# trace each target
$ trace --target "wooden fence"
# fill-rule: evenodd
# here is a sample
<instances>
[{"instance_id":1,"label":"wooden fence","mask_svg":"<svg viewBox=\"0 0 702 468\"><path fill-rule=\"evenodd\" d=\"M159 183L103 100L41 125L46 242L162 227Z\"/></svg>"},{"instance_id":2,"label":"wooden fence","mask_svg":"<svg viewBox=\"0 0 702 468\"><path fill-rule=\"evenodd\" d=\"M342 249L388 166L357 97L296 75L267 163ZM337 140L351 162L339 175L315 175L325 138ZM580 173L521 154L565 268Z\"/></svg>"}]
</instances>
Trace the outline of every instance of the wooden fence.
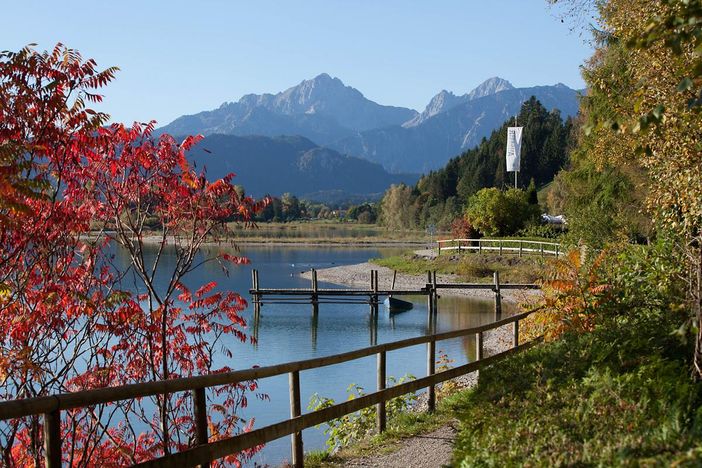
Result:
<instances>
[{"instance_id":1,"label":"wooden fence","mask_svg":"<svg viewBox=\"0 0 702 468\"><path fill-rule=\"evenodd\" d=\"M292 459L293 466L303 466L303 430L376 404L378 431L384 431L386 423L385 405L387 400L428 387L428 409L434 411L436 398L435 386L444 381L478 370L483 366L497 362L518 351L533 346L538 340L519 345L519 322L535 311L529 311L480 326L386 343L330 356L232 372L134 384L19 400L0 402L0 421L43 414L44 428L45 460L47 468L61 467L61 439L60 424L62 411L125 400L190 391L192 395L197 445L189 449L143 463L137 466L159 467L208 466L211 461L263 444L287 435L291 435ZM217 441L209 442L207 422L206 388L281 375L287 373L289 377L290 403L290 419ZM300 391L300 372L366 357L377 355L377 391L318 411L302 414ZM427 376L391 387L386 388L386 356L388 352L422 344L427 344ZM470 335L476 336L476 361L435 374L436 342ZM483 354L483 333L513 323L513 343L510 349L488 357Z\"/></svg>"},{"instance_id":2,"label":"wooden fence","mask_svg":"<svg viewBox=\"0 0 702 468\"><path fill-rule=\"evenodd\" d=\"M516 239L483 239L456 239L438 240L438 254L441 255L442 251L458 250L458 252L465 251L477 251L478 253L489 252L509 253L518 254L520 257L526 254L544 256L553 256L557 257L562 254L560 244L551 242L535 241Z\"/></svg>"}]
</instances>

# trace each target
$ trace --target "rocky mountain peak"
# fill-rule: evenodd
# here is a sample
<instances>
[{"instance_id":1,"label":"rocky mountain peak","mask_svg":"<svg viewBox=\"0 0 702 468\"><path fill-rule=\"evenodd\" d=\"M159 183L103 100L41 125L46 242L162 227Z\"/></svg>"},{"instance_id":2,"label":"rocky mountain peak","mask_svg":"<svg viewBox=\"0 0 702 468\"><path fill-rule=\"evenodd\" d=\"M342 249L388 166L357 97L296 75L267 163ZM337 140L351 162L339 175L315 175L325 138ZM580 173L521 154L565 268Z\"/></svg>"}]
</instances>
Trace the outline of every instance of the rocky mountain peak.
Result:
<instances>
[{"instance_id":1,"label":"rocky mountain peak","mask_svg":"<svg viewBox=\"0 0 702 468\"><path fill-rule=\"evenodd\" d=\"M507 90L514 89L514 86L508 81L499 77L491 77L469 92L466 96L471 100L498 93L499 92Z\"/></svg>"}]
</instances>

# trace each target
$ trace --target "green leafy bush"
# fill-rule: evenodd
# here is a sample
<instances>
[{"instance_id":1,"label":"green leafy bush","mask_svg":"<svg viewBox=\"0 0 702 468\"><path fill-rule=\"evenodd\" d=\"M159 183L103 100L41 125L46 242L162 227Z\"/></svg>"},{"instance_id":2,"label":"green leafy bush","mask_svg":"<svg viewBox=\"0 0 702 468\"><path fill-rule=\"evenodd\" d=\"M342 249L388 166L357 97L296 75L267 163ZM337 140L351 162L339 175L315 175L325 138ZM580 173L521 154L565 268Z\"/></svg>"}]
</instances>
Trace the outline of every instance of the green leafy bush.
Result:
<instances>
[{"instance_id":1,"label":"green leafy bush","mask_svg":"<svg viewBox=\"0 0 702 468\"><path fill-rule=\"evenodd\" d=\"M340 448L345 447L374 433L376 429L376 406L371 406L328 422L324 432L327 437L328 452L333 452ZM391 430L401 414L407 412L415 402L417 398L416 393L409 393L389 400L386 404L387 427ZM315 411L330 407L337 403L334 399L321 396L315 392L312 396L308 405L308 410ZM347 389L348 401L366 395L363 387L353 383ZM392 376L388 377L388 387L398 385L415 379L414 375L408 374L398 379Z\"/></svg>"},{"instance_id":2,"label":"green leafy bush","mask_svg":"<svg viewBox=\"0 0 702 468\"><path fill-rule=\"evenodd\" d=\"M512 235L524 227L530 222L534 222L538 217L540 211L538 205L530 204L528 192L518 189L509 189L504 192L496 188L487 188L479 190L474 196L469 198L465 216L471 221L473 227L477 229L486 236L501 236Z\"/></svg>"}]
</instances>

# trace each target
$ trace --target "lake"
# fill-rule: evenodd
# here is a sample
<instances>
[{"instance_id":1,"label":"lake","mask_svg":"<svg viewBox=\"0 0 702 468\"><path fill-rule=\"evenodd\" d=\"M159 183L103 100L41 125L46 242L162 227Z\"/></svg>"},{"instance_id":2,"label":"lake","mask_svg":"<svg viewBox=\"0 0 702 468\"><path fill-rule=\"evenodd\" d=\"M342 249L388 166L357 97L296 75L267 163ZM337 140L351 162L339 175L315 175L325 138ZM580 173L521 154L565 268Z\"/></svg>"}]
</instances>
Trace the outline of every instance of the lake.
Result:
<instances>
[{"instance_id":1,"label":"lake","mask_svg":"<svg viewBox=\"0 0 702 468\"><path fill-rule=\"evenodd\" d=\"M248 324L247 334L257 334L257 344L230 342L235 358L225 364L235 369L242 369L257 365L262 366L341 353L375 344L428 334L426 296L408 297L415 304L412 310L390 316L381 304L377 321L371 320L369 304L320 304L317 321L313 319L312 306L308 304L264 304L261 309L260 320L254 325L252 304L243 314ZM248 290L251 286L251 269L259 270L261 287L299 288L310 287L310 282L299 275L302 271L364 262L371 258L398 253L397 249L369 248L267 246L242 246L240 252L230 253L248 256L252 264L231 268L227 277L216 263L206 264L192 274L185 283L192 288L213 280L218 281L219 289L236 291L251 302ZM374 390L376 361L374 356L341 364L300 373L302 402L304 409L314 393L341 401L345 400L347 385L355 383L370 391ZM465 328L493 321L493 301L450 297L444 297L439 300L437 332ZM249 404L242 416L255 418L255 426L260 427L289 418L288 375L259 380L259 391L268 395L270 402L249 397ZM387 376L400 377L409 373L419 377L426 375L426 344L388 353L387 360ZM437 354L445 353L459 365L474 359L474 338L470 337L437 343ZM290 458L289 436L268 444L250 463L276 465ZM323 449L326 445L322 429L312 428L303 432L305 451ZM166 253L163 263L164 271L173 265L175 255ZM320 282L320 287L339 287Z\"/></svg>"}]
</instances>

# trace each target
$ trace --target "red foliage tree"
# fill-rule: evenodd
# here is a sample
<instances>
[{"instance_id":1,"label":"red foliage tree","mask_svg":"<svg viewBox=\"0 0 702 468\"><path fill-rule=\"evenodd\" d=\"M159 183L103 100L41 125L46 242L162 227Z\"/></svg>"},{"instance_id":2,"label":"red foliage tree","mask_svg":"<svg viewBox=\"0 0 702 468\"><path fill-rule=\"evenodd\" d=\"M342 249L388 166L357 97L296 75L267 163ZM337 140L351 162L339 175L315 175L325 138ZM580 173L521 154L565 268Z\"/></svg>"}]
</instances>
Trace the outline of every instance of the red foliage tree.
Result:
<instances>
[{"instance_id":1,"label":"red foliage tree","mask_svg":"<svg viewBox=\"0 0 702 468\"><path fill-rule=\"evenodd\" d=\"M478 232L473 226L467 218L463 217L459 217L454 220L451 224L451 234L453 239L473 239L478 237Z\"/></svg>"},{"instance_id":2,"label":"red foliage tree","mask_svg":"<svg viewBox=\"0 0 702 468\"><path fill-rule=\"evenodd\" d=\"M101 102L98 90L113 78L116 68L98 71L96 63L59 44L50 52L39 53L31 48L0 54L0 362L0 399L11 399L228 370L215 365L215 354L224 336L246 339L240 314L247 304L237 293L218 291L212 282L191 293L183 284L182 278L206 261L241 264L247 260L222 253L205 259L199 251L203 243L227 234L227 221L250 223L252 216L266 204L238 196L229 176L212 183L192 170L184 155L200 138L189 137L179 144L171 136L152 137L153 123L104 127L108 116L85 107L87 102ZM147 401L133 401L68 412L62 418L64 462L74 466L131 464L192 445L194 437L187 396L178 395ZM40 465L43 452L40 418L8 421L0 427L0 448L5 466ZM234 413L247 402L243 391L256 389L255 383L220 387L214 398L221 413L210 429L213 439L247 429ZM166 248L174 249L177 261L164 287L154 281ZM155 256L145 254L147 219L160 227ZM108 247L124 249L130 264L117 268ZM129 291L121 284L129 279Z\"/></svg>"}]
</instances>

